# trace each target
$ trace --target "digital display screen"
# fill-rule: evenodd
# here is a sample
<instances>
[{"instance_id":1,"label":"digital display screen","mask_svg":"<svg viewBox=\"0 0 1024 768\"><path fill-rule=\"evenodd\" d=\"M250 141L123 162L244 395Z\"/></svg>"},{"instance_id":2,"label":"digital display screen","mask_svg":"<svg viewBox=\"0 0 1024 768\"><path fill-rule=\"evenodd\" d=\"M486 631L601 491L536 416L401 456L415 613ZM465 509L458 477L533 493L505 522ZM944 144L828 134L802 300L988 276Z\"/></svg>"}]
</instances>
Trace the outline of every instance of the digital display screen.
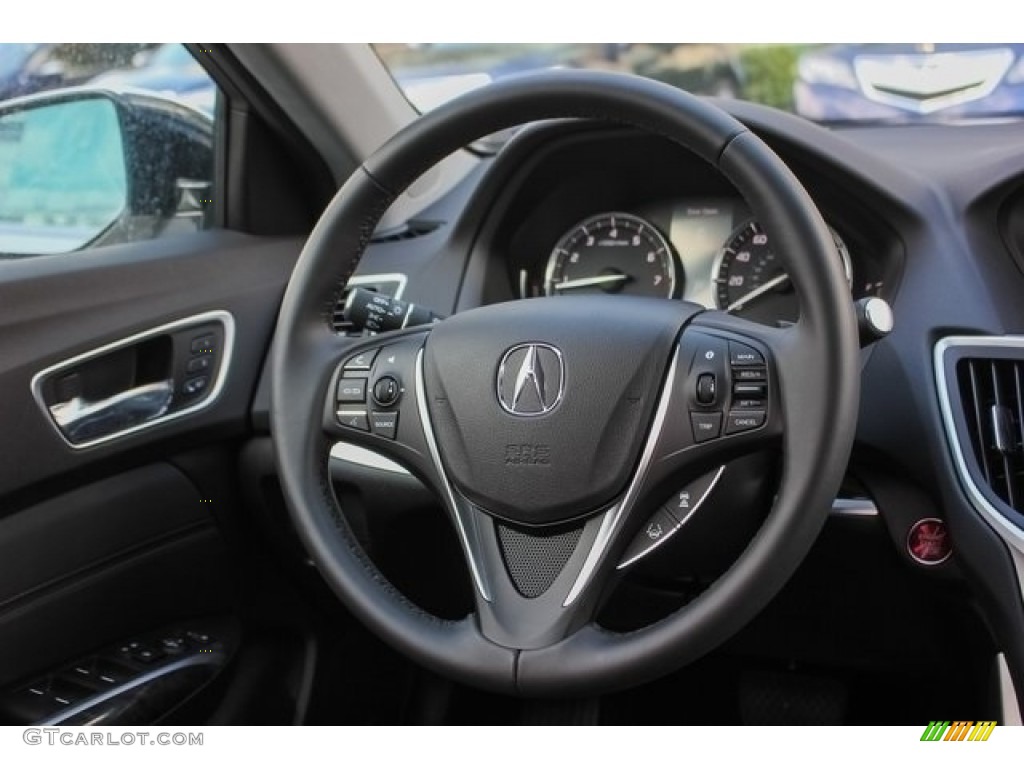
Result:
<instances>
[{"instance_id":1,"label":"digital display screen","mask_svg":"<svg viewBox=\"0 0 1024 768\"><path fill-rule=\"evenodd\" d=\"M730 198L682 199L673 208L671 219L669 237L679 256L685 271L684 299L709 307L714 306L713 278L715 261L733 231L748 215L742 203Z\"/></svg>"}]
</instances>

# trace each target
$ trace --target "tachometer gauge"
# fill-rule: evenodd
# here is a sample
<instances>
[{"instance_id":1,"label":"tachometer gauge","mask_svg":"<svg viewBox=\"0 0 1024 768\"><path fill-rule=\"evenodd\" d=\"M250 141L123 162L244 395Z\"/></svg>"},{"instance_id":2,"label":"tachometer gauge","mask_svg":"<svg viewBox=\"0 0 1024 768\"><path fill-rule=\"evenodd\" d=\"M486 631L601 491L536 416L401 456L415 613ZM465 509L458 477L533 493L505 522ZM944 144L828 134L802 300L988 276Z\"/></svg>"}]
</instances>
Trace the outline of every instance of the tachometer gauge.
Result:
<instances>
[{"instance_id":1,"label":"tachometer gauge","mask_svg":"<svg viewBox=\"0 0 1024 768\"><path fill-rule=\"evenodd\" d=\"M750 220L735 230L720 252L714 268L715 295L717 307L758 322L773 324L779 321L796 321L799 311L798 301L789 277L781 260L770 247L767 235L756 221ZM848 249L836 231L830 228L848 283L852 283L852 267Z\"/></svg>"},{"instance_id":2,"label":"tachometer gauge","mask_svg":"<svg viewBox=\"0 0 1024 768\"><path fill-rule=\"evenodd\" d=\"M676 257L665 238L652 224L634 215L622 213L604 213L585 220L575 226L560 239L549 257L545 274L544 288L547 295L578 293L613 293L672 298L677 291L677 270Z\"/></svg>"}]
</instances>

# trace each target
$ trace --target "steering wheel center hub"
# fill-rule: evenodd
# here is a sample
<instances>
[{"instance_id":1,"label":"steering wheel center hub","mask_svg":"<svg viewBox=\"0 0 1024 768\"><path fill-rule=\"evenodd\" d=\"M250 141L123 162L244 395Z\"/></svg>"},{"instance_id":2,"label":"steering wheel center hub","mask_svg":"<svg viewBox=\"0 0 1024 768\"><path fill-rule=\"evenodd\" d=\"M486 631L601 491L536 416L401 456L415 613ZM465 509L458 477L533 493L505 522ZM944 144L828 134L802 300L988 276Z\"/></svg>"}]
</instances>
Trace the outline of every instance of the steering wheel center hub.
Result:
<instances>
[{"instance_id":1,"label":"steering wheel center hub","mask_svg":"<svg viewBox=\"0 0 1024 768\"><path fill-rule=\"evenodd\" d=\"M424 382L430 418L450 481L468 500L496 517L527 526L553 525L599 512L621 494L637 462L674 344L685 323L699 308L688 304L630 297L595 296L565 297L490 306L457 315L433 329L425 349Z\"/></svg>"}]
</instances>

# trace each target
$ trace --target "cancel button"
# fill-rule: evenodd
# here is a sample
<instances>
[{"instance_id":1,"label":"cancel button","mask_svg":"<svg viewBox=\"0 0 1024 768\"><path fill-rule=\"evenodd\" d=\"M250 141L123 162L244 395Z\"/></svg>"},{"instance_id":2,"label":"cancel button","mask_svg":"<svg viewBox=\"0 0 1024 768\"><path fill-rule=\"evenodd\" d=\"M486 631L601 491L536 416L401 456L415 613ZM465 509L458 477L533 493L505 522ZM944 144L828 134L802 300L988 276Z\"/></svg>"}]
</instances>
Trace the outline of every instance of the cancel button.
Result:
<instances>
[{"instance_id":1,"label":"cancel button","mask_svg":"<svg viewBox=\"0 0 1024 768\"><path fill-rule=\"evenodd\" d=\"M758 428L764 425L767 413L763 410L751 410L749 411L729 411L726 423L725 435L729 435Z\"/></svg>"}]
</instances>

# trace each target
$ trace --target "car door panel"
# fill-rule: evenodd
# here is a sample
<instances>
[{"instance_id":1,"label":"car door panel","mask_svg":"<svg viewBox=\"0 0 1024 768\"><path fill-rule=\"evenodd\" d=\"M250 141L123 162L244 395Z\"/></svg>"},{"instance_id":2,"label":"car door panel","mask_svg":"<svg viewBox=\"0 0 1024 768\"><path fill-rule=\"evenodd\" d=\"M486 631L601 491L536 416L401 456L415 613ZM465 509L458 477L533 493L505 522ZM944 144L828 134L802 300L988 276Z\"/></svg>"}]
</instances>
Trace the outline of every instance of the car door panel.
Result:
<instances>
[{"instance_id":1,"label":"car door panel","mask_svg":"<svg viewBox=\"0 0 1024 768\"><path fill-rule=\"evenodd\" d=\"M301 245L297 239L262 239L229 232L211 232L114 247L88 254L78 253L0 264L0 400L4 405L6 428L0 435L0 516L51 491L38 485L58 479L97 462L117 463L122 456L173 438L179 441L238 434L247 423L250 401L269 341L284 285ZM236 339L221 393L207 407L185 416L84 450L71 448L33 397L31 383L38 372L82 354L163 325L214 310L231 314Z\"/></svg>"},{"instance_id":2,"label":"car door panel","mask_svg":"<svg viewBox=\"0 0 1024 768\"><path fill-rule=\"evenodd\" d=\"M66 661L88 649L178 619L230 611L232 584L225 548L211 512L194 483L169 463L157 463L112 476L33 506L0 520L0 687Z\"/></svg>"},{"instance_id":3,"label":"car door panel","mask_svg":"<svg viewBox=\"0 0 1024 768\"><path fill-rule=\"evenodd\" d=\"M186 626L191 620L238 613L237 571L230 527L239 514L232 489L230 446L249 432L249 411L286 281L302 244L298 238L261 238L228 231L211 231L74 253L0 263L0 393L5 427L0 436L0 586L0 699L28 680L60 670L75 659L163 627ZM39 373L97 350L116 349L89 362L88 376L115 382L107 395L130 386L125 361L138 344L118 348L118 342L185 319L229 316L234 339L229 354L219 361L224 384L206 406L97 444L75 447L58 429L45 406L53 392L38 402L31 389ZM175 358L175 382L180 382L180 360Z\"/></svg>"}]
</instances>

